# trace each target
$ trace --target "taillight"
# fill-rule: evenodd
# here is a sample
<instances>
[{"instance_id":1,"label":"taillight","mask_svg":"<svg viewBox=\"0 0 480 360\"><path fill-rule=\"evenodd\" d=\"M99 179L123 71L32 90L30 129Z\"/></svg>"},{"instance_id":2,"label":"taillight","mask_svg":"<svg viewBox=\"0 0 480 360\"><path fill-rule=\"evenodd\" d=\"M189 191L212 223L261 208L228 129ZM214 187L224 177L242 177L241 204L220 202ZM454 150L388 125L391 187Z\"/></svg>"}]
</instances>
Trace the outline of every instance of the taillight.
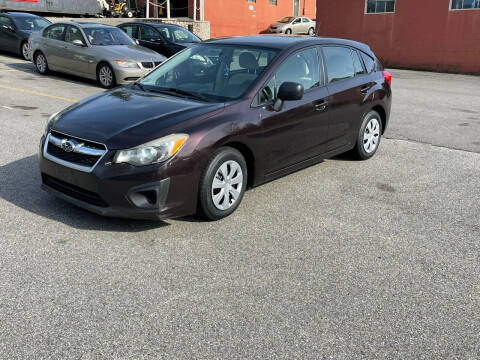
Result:
<instances>
[{"instance_id":1,"label":"taillight","mask_svg":"<svg viewBox=\"0 0 480 360\"><path fill-rule=\"evenodd\" d=\"M392 74L387 71L383 71L382 74L385 80L391 88L392 78Z\"/></svg>"}]
</instances>

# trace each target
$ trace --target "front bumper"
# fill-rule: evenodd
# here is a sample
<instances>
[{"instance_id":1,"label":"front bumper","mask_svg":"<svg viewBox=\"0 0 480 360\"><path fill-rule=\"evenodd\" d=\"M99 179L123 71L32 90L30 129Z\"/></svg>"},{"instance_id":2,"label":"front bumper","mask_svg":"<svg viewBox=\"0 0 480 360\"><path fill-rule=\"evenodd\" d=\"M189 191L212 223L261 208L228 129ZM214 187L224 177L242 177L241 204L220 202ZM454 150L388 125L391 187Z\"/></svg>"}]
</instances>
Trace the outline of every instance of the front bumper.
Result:
<instances>
[{"instance_id":1,"label":"front bumper","mask_svg":"<svg viewBox=\"0 0 480 360\"><path fill-rule=\"evenodd\" d=\"M270 27L269 30L270 33L283 33L283 28L274 28Z\"/></svg>"},{"instance_id":2,"label":"front bumper","mask_svg":"<svg viewBox=\"0 0 480 360\"><path fill-rule=\"evenodd\" d=\"M146 75L155 69L153 68L122 68L115 65L114 70L116 79L118 84L122 85L131 83Z\"/></svg>"},{"instance_id":3,"label":"front bumper","mask_svg":"<svg viewBox=\"0 0 480 360\"><path fill-rule=\"evenodd\" d=\"M43 137L40 145L39 158L39 163L42 179L42 189L68 202L87 210L103 216L155 220L182 216L194 214L196 209L196 192L198 181L195 172L187 173L180 167L168 163L140 167L136 167L126 164L109 164L110 159L114 156L114 151L109 151L90 173L68 167L46 158L44 154L44 146L45 138Z\"/></svg>"}]
</instances>

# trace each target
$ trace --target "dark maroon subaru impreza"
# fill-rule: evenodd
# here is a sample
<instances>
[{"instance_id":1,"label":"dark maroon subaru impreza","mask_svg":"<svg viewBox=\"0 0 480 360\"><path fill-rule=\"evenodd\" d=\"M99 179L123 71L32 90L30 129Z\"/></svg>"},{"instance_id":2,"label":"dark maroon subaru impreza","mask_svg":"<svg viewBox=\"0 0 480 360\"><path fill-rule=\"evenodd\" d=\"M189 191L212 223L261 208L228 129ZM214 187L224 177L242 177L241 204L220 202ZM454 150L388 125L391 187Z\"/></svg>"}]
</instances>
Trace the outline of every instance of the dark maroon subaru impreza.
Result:
<instances>
[{"instance_id":1,"label":"dark maroon subaru impreza","mask_svg":"<svg viewBox=\"0 0 480 360\"><path fill-rule=\"evenodd\" d=\"M375 155L388 122L391 105L391 75L385 70L367 45L339 39L262 36L252 36L216 40L194 45L177 54L135 84L92 96L51 117L41 141L40 167L44 189L76 205L101 215L153 219L169 218L199 213L210 219L219 219L229 215L239 206L246 189L314 164L325 158L346 152L359 159L367 159Z\"/></svg>"}]
</instances>

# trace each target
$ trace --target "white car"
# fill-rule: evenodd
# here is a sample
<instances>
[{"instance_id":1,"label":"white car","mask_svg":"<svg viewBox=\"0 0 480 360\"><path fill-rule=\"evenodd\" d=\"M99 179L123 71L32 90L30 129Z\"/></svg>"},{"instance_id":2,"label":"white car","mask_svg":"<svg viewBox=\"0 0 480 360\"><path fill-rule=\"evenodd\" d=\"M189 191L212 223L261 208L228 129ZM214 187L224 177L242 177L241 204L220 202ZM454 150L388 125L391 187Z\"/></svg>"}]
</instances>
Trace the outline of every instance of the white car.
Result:
<instances>
[{"instance_id":1,"label":"white car","mask_svg":"<svg viewBox=\"0 0 480 360\"><path fill-rule=\"evenodd\" d=\"M315 35L316 22L306 17L295 17L287 16L274 23L270 25L269 30L270 33L274 33L295 34L307 34L311 36Z\"/></svg>"}]
</instances>

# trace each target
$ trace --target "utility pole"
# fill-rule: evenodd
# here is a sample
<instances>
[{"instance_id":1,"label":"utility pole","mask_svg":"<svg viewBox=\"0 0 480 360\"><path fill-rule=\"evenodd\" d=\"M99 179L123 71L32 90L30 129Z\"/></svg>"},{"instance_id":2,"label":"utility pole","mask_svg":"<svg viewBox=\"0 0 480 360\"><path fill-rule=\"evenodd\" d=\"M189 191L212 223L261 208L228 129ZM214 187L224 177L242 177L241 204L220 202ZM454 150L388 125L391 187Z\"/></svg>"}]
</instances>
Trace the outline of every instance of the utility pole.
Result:
<instances>
[{"instance_id":1,"label":"utility pole","mask_svg":"<svg viewBox=\"0 0 480 360\"><path fill-rule=\"evenodd\" d=\"M197 19L197 0L194 0L193 5L193 20L196 21Z\"/></svg>"},{"instance_id":2,"label":"utility pole","mask_svg":"<svg viewBox=\"0 0 480 360\"><path fill-rule=\"evenodd\" d=\"M204 21L204 0L200 0L200 20L203 21Z\"/></svg>"},{"instance_id":3,"label":"utility pole","mask_svg":"<svg viewBox=\"0 0 480 360\"><path fill-rule=\"evenodd\" d=\"M166 0L167 4L167 19L170 19L171 15L170 2L170 0Z\"/></svg>"},{"instance_id":4,"label":"utility pole","mask_svg":"<svg viewBox=\"0 0 480 360\"><path fill-rule=\"evenodd\" d=\"M146 18L148 19L150 16L150 7L149 0L146 0Z\"/></svg>"}]
</instances>

